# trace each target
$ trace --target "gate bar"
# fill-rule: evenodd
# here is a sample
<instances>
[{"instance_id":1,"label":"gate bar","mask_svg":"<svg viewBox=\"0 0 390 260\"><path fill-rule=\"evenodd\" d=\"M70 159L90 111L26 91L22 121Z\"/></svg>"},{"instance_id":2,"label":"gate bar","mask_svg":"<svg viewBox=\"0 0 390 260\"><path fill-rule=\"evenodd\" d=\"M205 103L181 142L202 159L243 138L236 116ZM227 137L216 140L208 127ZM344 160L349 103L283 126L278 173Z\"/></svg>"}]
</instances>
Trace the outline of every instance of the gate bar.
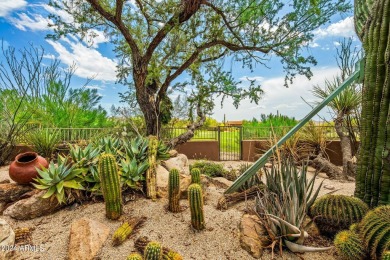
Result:
<instances>
[{"instance_id":1,"label":"gate bar","mask_svg":"<svg viewBox=\"0 0 390 260\"><path fill-rule=\"evenodd\" d=\"M250 167L241 175L234 182L224 193L227 194L231 193L235 191L240 187L262 167L264 166L268 159L273 153L276 149L282 145L294 134L310 120L314 116L324 107L331 101L343 90L348 86L352 84L356 80L362 80L364 77L364 58L355 63L355 69L354 73L350 76L336 89L327 97L319 104L308 114L296 125L284 136L273 146L265 153Z\"/></svg>"}]
</instances>

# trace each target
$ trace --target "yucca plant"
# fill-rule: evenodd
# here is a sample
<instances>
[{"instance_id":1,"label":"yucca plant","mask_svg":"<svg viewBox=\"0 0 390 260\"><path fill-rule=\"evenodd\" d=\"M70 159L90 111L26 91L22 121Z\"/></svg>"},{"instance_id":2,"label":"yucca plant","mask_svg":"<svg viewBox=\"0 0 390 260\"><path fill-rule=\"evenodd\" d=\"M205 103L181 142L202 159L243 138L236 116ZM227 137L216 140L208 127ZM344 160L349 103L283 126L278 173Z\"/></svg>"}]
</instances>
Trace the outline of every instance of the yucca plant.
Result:
<instances>
[{"instance_id":1,"label":"yucca plant","mask_svg":"<svg viewBox=\"0 0 390 260\"><path fill-rule=\"evenodd\" d=\"M39 154L44 157L50 159L55 151L57 144L60 142L61 138L58 131L46 129L37 129L30 132L28 133L26 139L30 145L34 146L34 150Z\"/></svg>"},{"instance_id":2,"label":"yucca plant","mask_svg":"<svg viewBox=\"0 0 390 260\"><path fill-rule=\"evenodd\" d=\"M302 245L305 239L308 235L304 230L303 224L308 210L317 197L322 184L322 182L315 191L314 186L316 175L307 181L306 168L304 164L301 169L297 168L292 160L287 158L279 159L279 165L273 165L270 171L265 168L266 182L266 188L258 197L256 203L256 212L262 220L268 231L270 238L284 244L293 252L322 251L330 248L315 248Z\"/></svg>"},{"instance_id":3,"label":"yucca plant","mask_svg":"<svg viewBox=\"0 0 390 260\"><path fill-rule=\"evenodd\" d=\"M128 187L134 189L140 188L140 182L145 180L144 176L147 169L148 169L149 165L147 161L143 161L142 163L138 164L136 158L130 159L127 155L126 159L122 159L121 162L121 167L120 174L121 182L127 186Z\"/></svg>"},{"instance_id":4,"label":"yucca plant","mask_svg":"<svg viewBox=\"0 0 390 260\"><path fill-rule=\"evenodd\" d=\"M47 191L42 198L49 198L55 196L59 203L66 203L66 196L67 191L72 189L81 190L85 189L82 184L83 180L81 176L82 172L82 169L76 169L74 165L69 165L67 161L64 157L58 156L57 162L58 166L57 166L51 161L48 168L43 170L37 169L39 176L38 178L34 179L37 183L32 183L35 188L42 190L47 190Z\"/></svg>"}]
</instances>

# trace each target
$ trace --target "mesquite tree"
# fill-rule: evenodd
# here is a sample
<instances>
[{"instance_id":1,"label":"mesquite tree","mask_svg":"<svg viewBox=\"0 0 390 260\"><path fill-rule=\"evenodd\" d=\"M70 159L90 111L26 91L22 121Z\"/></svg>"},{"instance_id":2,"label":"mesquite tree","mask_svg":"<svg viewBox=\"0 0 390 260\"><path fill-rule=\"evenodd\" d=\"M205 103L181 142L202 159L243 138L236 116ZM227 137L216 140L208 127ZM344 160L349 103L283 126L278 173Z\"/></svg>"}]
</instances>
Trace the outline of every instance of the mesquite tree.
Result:
<instances>
[{"instance_id":1,"label":"mesquite tree","mask_svg":"<svg viewBox=\"0 0 390 260\"><path fill-rule=\"evenodd\" d=\"M372 207L377 205L390 203L390 106L389 106L390 94L390 0L379 0L373 1L355 0L355 26L357 34L362 42L366 57L365 64L363 88L362 113L361 118L361 144L358 163L355 195L362 199Z\"/></svg>"},{"instance_id":2,"label":"mesquite tree","mask_svg":"<svg viewBox=\"0 0 390 260\"><path fill-rule=\"evenodd\" d=\"M115 51L119 60L118 71L118 80L129 85L129 92L134 95L145 118L147 135L158 135L162 117L161 108L169 106L167 95L168 89L185 85L184 82L177 83L178 77L184 73L188 75L193 102L192 106L197 113L198 121L194 120L194 126L189 128L192 132L184 138L180 138L174 143L179 143L192 135L194 130L204 121L205 108L203 102L210 102L213 94L232 97L236 106L244 98L248 98L255 102L259 101L262 92L260 87L252 81L249 88L239 87L230 74L223 62L227 56L234 61L242 62L242 66L253 69L255 65L265 64L273 56L279 57L286 73L286 83L294 78L297 73L311 77L310 66L315 63L314 58L304 54L302 50L313 37L313 30L329 21L330 17L339 12L345 12L349 7L345 0L315 0L293 1L269 0L138 0L131 1L119 0L71 0L65 1L53 0L49 3L54 7L68 13L73 19L52 15L54 34L47 37L57 39L69 33L83 36L91 35L92 29L104 31L115 45Z\"/></svg>"}]
</instances>

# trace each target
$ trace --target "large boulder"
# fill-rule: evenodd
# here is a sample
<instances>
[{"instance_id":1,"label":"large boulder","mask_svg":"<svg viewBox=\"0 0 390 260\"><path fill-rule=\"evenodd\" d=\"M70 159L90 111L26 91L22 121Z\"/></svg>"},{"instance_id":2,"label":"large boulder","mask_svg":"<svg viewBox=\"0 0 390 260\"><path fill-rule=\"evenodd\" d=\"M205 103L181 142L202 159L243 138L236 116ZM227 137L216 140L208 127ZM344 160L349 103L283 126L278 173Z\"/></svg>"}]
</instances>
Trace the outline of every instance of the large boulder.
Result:
<instances>
[{"instance_id":1,"label":"large boulder","mask_svg":"<svg viewBox=\"0 0 390 260\"><path fill-rule=\"evenodd\" d=\"M240 243L242 248L255 258L261 258L263 252L263 248L269 245L271 243L268 239L267 233L265 229L261 223L258 217L254 215L244 214L242 218L239 226L240 230Z\"/></svg>"},{"instance_id":2,"label":"large boulder","mask_svg":"<svg viewBox=\"0 0 390 260\"><path fill-rule=\"evenodd\" d=\"M181 173L188 175L190 174L189 165L188 159L186 155L182 154L178 154L177 156L161 162L161 165L169 171L175 168Z\"/></svg>"},{"instance_id":3,"label":"large boulder","mask_svg":"<svg viewBox=\"0 0 390 260\"><path fill-rule=\"evenodd\" d=\"M0 184L0 203L3 202L7 202L5 203L12 202L18 200L21 196L30 191L33 189L31 186L25 185L19 185L15 183L2 183L4 184Z\"/></svg>"},{"instance_id":4,"label":"large boulder","mask_svg":"<svg viewBox=\"0 0 390 260\"><path fill-rule=\"evenodd\" d=\"M68 256L69 260L77 260L81 259L86 260L90 260L95 259L109 235L110 231L109 227L97 221L85 218L80 219L76 220L71 224L69 241Z\"/></svg>"},{"instance_id":5,"label":"large boulder","mask_svg":"<svg viewBox=\"0 0 390 260\"><path fill-rule=\"evenodd\" d=\"M60 209L63 205L59 204L56 198L52 197L47 199L41 198L47 191L36 191L38 192L28 198L20 200L15 203L7 208L3 213L3 215L9 216L16 219L21 220L33 219L34 218L50 214Z\"/></svg>"},{"instance_id":6,"label":"large boulder","mask_svg":"<svg viewBox=\"0 0 390 260\"><path fill-rule=\"evenodd\" d=\"M15 234L11 227L4 219L0 219L0 259L9 259L10 255L13 253L12 248L15 242Z\"/></svg>"}]
</instances>

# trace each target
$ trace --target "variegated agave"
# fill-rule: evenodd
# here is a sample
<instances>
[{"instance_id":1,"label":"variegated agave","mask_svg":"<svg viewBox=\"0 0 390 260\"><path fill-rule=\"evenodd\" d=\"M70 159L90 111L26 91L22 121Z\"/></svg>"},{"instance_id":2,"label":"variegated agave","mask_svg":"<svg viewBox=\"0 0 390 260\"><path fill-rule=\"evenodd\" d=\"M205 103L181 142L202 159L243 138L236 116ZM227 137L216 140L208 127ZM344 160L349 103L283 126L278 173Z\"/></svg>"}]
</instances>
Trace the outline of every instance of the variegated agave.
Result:
<instances>
[{"instance_id":1,"label":"variegated agave","mask_svg":"<svg viewBox=\"0 0 390 260\"><path fill-rule=\"evenodd\" d=\"M51 161L48 168L43 170L37 169L39 176L38 178L34 179L37 183L33 183L35 188L47 191L42 198L49 198L55 196L59 203L66 203L66 195L69 191L73 189L80 190L84 190L84 187L82 185L83 178L81 177L82 169L76 169L74 165L70 165L64 157L58 156L58 167Z\"/></svg>"},{"instance_id":2,"label":"variegated agave","mask_svg":"<svg viewBox=\"0 0 390 260\"><path fill-rule=\"evenodd\" d=\"M266 180L266 184L267 188L258 197L256 203L256 212L262 220L269 234L270 238L274 241L282 243L294 252L323 251L331 248L319 248L303 246L304 240L308 235L303 226L307 211L314 202L317 197L322 184L314 191L315 174L309 181L306 174L307 169L304 164L300 170L295 166L292 160L285 158L280 160L277 165L273 165L270 171L265 168Z\"/></svg>"}]
</instances>

